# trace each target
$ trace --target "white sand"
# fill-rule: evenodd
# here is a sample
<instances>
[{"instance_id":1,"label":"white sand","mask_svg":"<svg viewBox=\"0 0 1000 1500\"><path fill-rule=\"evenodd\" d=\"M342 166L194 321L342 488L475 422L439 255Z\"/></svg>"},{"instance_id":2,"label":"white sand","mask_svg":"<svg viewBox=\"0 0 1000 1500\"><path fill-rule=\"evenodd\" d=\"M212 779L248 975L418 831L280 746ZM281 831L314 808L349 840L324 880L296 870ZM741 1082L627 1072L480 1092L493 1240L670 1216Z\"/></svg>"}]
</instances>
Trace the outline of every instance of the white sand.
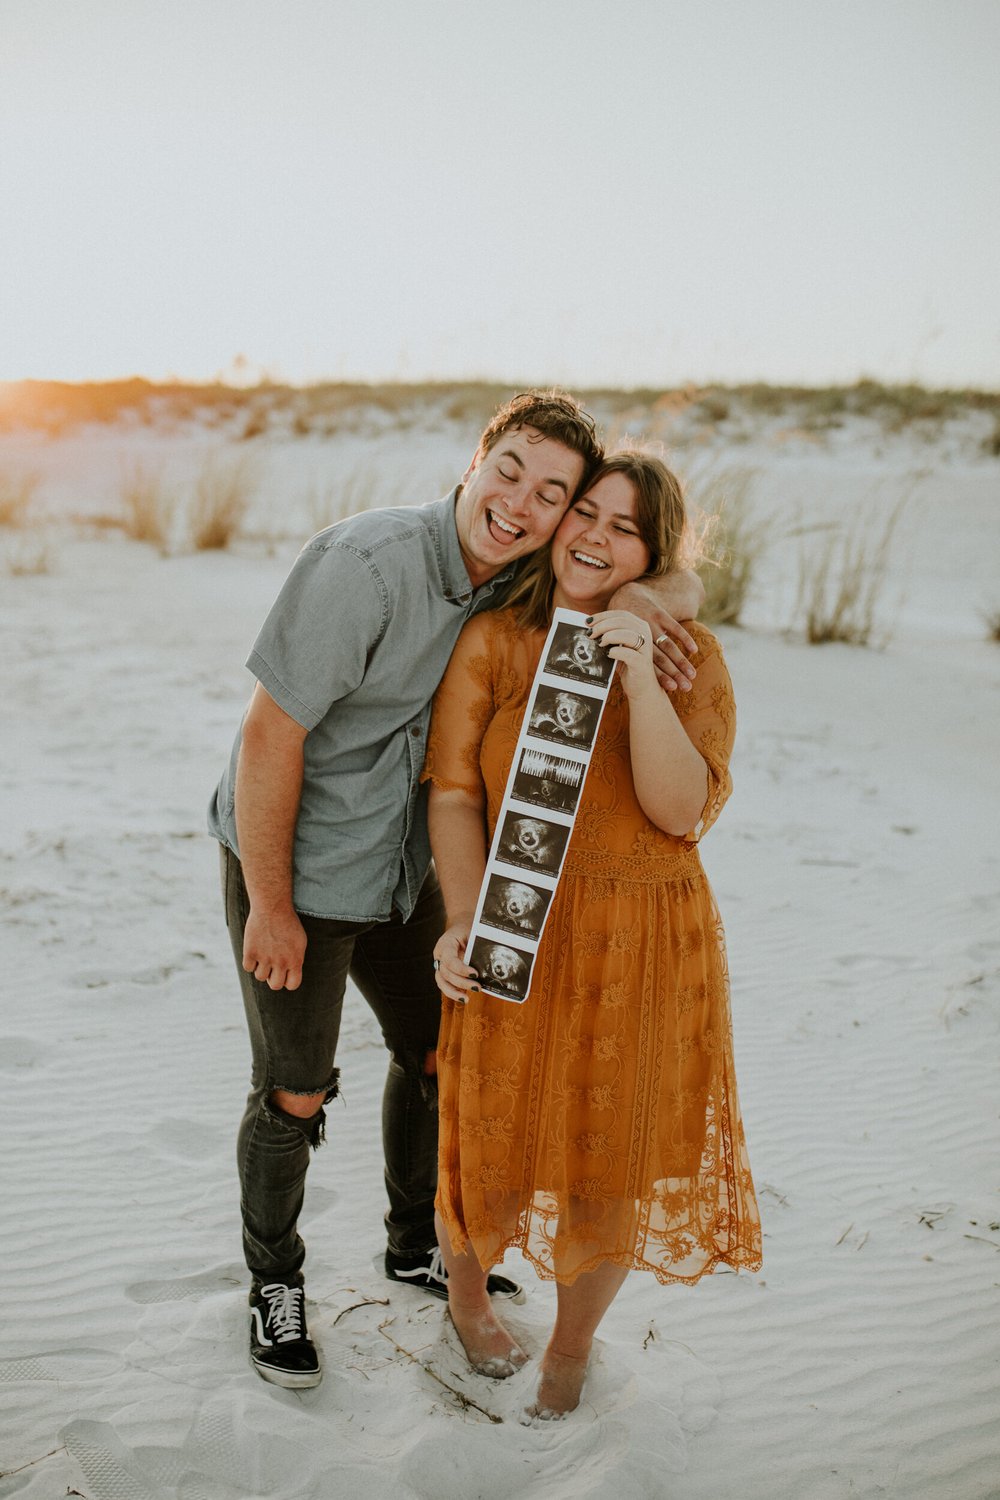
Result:
<instances>
[{"instance_id":1,"label":"white sand","mask_svg":"<svg viewBox=\"0 0 1000 1500\"><path fill-rule=\"evenodd\" d=\"M60 526L62 514L111 509L122 454L154 451L182 474L209 439L106 432L0 441L0 462L34 465L45 475L38 499L54 519L50 575L0 578L3 716L0 896L3 954L0 1440L0 1496L102 1500L317 1500L670 1497L674 1500L983 1500L1000 1495L1000 1261L996 730L1000 648L984 641L979 606L998 606L997 463L934 443L750 443L735 456L755 468L762 516L825 517L876 493L883 507L920 472L889 594L905 590L893 643L881 653L782 638L796 544L774 546L745 630L722 631L741 709L734 798L704 852L729 931L740 1091L767 1235L761 1275L719 1274L688 1290L633 1276L608 1317L580 1412L541 1432L517 1424L534 1366L505 1384L470 1376L443 1329L441 1304L385 1282L373 1265L383 1246L379 1101L385 1056L364 1004L351 997L342 1041L343 1093L310 1174L305 1222L311 1319L327 1368L321 1388L296 1395L264 1385L249 1367L232 1147L248 1073L248 1046L218 898L215 848L203 834L204 810L250 684L241 662L296 544L170 559L116 537L86 540ZM415 500L463 466L467 435L452 428L413 443L413 433L272 447L259 528L288 532L285 500L315 476L410 455ZM528 1348L542 1348L553 1292L527 1274L531 1296L511 1321ZM462 1405L434 1374L500 1419Z\"/></svg>"}]
</instances>

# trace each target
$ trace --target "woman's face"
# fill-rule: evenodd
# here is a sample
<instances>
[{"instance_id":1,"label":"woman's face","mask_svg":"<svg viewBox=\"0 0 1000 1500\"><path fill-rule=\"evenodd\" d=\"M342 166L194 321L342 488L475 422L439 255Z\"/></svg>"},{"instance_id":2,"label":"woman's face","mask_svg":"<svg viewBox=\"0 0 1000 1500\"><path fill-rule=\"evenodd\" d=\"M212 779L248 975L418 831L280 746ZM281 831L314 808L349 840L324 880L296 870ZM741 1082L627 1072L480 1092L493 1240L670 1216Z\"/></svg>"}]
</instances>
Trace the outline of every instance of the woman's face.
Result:
<instances>
[{"instance_id":1,"label":"woman's face","mask_svg":"<svg viewBox=\"0 0 1000 1500\"><path fill-rule=\"evenodd\" d=\"M650 565L650 552L640 535L636 517L636 499L631 481L621 473L610 473L600 478L567 513L553 537L551 559L556 582L553 605L592 613L604 606L618 587L643 575Z\"/></svg>"}]
</instances>

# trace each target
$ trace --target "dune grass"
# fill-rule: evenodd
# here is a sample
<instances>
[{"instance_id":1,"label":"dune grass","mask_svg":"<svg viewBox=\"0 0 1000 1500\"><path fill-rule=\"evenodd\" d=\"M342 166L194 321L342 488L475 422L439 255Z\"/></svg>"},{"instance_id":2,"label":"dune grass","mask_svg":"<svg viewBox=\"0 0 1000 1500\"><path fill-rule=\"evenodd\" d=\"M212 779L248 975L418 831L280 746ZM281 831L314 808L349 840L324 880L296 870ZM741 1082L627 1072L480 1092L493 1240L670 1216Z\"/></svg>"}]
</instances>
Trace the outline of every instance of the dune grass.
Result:
<instances>
[{"instance_id":1,"label":"dune grass","mask_svg":"<svg viewBox=\"0 0 1000 1500\"><path fill-rule=\"evenodd\" d=\"M767 539L766 529L754 512L749 495L755 471L748 468L726 468L692 487L691 504L700 555L697 570L705 589L705 599L698 617L706 624L739 624Z\"/></svg>"},{"instance_id":2,"label":"dune grass","mask_svg":"<svg viewBox=\"0 0 1000 1500\"><path fill-rule=\"evenodd\" d=\"M394 503L392 495L387 495L384 486L380 486L377 474L370 469L360 466L347 471L337 478L323 483L316 481L307 492L305 504L310 536L357 513Z\"/></svg>"},{"instance_id":3,"label":"dune grass","mask_svg":"<svg viewBox=\"0 0 1000 1500\"><path fill-rule=\"evenodd\" d=\"M170 541L178 508L178 495L166 487L162 474L137 460L127 468L123 476L121 491L121 498L124 515L123 529L129 538L154 545L165 551Z\"/></svg>"},{"instance_id":4,"label":"dune grass","mask_svg":"<svg viewBox=\"0 0 1000 1500\"><path fill-rule=\"evenodd\" d=\"M810 529L809 537L800 545L796 617L803 624L806 641L812 645L839 642L855 646L882 646L889 640L889 627L879 621L894 534L910 496L904 495L881 520L873 518L873 506L861 506L842 523Z\"/></svg>"},{"instance_id":5,"label":"dune grass","mask_svg":"<svg viewBox=\"0 0 1000 1500\"><path fill-rule=\"evenodd\" d=\"M18 527L25 524L31 504L39 483L39 476L31 471L11 472L0 469L0 527Z\"/></svg>"},{"instance_id":6,"label":"dune grass","mask_svg":"<svg viewBox=\"0 0 1000 1500\"><path fill-rule=\"evenodd\" d=\"M300 436L349 428L373 410L406 424L433 406L447 420L481 426L500 402L530 382L454 381L360 383L327 381L300 388L264 380L252 386L231 386L220 382L156 384L140 378L81 384L27 380L0 386L0 431L24 426L59 434L82 424L177 422L196 420L235 425L246 439L265 434L273 418L286 415L292 432ZM577 389L575 393L606 423L627 415L629 424L655 423L660 415L692 411L707 427L742 417L785 418L806 430L821 431L855 415L872 418L889 431L898 431L913 423L940 423L971 410L990 412L1000 429L1000 392L969 389L931 389L915 383L895 385L864 379L847 386L801 387L756 383ZM988 451L996 451L997 436L987 439Z\"/></svg>"},{"instance_id":7,"label":"dune grass","mask_svg":"<svg viewBox=\"0 0 1000 1500\"><path fill-rule=\"evenodd\" d=\"M6 554L3 559L3 569L10 577L30 577L46 575L53 571L54 553L49 538L43 533L33 532L29 535L20 536L15 544Z\"/></svg>"},{"instance_id":8,"label":"dune grass","mask_svg":"<svg viewBox=\"0 0 1000 1500\"><path fill-rule=\"evenodd\" d=\"M196 480L187 515L189 542L194 551L224 550L242 533L257 481L256 465L246 458L225 459L211 453L205 460Z\"/></svg>"}]
</instances>

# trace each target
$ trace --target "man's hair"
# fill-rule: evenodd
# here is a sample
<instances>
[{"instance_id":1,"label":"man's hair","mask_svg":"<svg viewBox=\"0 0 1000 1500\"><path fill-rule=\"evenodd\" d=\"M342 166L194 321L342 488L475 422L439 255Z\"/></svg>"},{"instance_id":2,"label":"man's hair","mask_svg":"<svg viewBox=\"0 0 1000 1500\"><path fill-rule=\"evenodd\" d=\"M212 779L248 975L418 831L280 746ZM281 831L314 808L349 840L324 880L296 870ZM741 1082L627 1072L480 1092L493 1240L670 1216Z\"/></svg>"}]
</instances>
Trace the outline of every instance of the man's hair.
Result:
<instances>
[{"instance_id":1,"label":"man's hair","mask_svg":"<svg viewBox=\"0 0 1000 1500\"><path fill-rule=\"evenodd\" d=\"M543 437L557 441L582 457L584 467L579 490L587 487L593 473L603 460L603 448L597 437L594 420L572 396L556 389L543 391L533 390L517 394L498 410L482 434L479 445L480 457L489 452L503 434L514 429L529 427L534 429Z\"/></svg>"}]
</instances>

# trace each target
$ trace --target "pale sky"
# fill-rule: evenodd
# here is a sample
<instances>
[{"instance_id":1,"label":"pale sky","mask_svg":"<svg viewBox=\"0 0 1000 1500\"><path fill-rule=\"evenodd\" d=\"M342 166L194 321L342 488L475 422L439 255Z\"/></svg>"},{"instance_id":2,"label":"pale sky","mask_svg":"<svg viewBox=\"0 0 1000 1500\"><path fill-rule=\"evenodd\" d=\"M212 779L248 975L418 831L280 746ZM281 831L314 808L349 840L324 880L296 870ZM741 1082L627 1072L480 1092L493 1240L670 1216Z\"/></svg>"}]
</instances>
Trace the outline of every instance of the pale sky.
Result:
<instances>
[{"instance_id":1,"label":"pale sky","mask_svg":"<svg viewBox=\"0 0 1000 1500\"><path fill-rule=\"evenodd\" d=\"M0 0L0 378L212 377L244 354L252 368L285 380L467 378L621 385L752 379L816 383L859 378L1000 387L1000 0L452 0Z\"/></svg>"}]
</instances>

